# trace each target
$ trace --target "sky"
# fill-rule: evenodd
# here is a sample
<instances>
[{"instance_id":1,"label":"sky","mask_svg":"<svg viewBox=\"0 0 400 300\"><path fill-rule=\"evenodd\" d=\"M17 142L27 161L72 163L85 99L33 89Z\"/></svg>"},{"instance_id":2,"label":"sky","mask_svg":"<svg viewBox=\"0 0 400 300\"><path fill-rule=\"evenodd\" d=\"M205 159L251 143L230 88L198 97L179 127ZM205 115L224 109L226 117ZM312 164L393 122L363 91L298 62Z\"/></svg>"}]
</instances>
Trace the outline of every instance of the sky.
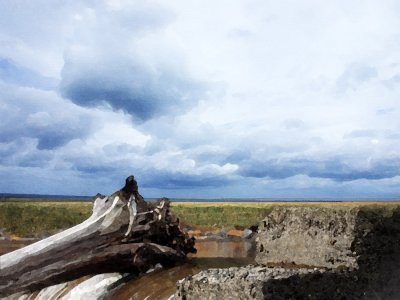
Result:
<instances>
[{"instance_id":1,"label":"sky","mask_svg":"<svg viewBox=\"0 0 400 300\"><path fill-rule=\"evenodd\" d=\"M123 1L0 0L0 192L75 195L109 194L121 187L126 177L134 174L143 197L209 198L400 198L400 2L396 0L312 1L219 0Z\"/></svg>"}]
</instances>

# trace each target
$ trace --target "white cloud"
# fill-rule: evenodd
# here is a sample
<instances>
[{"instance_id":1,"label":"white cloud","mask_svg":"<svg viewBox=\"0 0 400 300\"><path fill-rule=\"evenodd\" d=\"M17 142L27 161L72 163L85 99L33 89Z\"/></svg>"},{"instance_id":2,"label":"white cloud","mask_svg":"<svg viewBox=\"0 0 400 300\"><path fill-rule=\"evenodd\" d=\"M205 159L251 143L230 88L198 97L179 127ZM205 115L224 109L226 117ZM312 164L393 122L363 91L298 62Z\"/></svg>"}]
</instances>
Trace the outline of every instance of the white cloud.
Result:
<instances>
[{"instance_id":1,"label":"white cloud","mask_svg":"<svg viewBox=\"0 0 400 300\"><path fill-rule=\"evenodd\" d=\"M143 179L143 186L154 195L167 191L173 195L237 196L353 196L371 194L383 196L399 195L394 183L400 172L400 148L398 98L400 94L400 31L399 4L395 1L334 1L326 4L316 1L221 1L217 2L169 1L133 1L77 2L62 5L44 0L39 4L0 5L0 60L13 62L14 68L10 71L5 63L0 63L0 111L3 122L0 149L5 154L1 164L5 169L13 166L30 174L42 174L45 189L51 186L52 174L70 174L72 185L58 186L60 193L82 193L76 182L90 183L92 194L98 182L111 188L131 172ZM1 190L9 191L5 177Z\"/></svg>"}]
</instances>

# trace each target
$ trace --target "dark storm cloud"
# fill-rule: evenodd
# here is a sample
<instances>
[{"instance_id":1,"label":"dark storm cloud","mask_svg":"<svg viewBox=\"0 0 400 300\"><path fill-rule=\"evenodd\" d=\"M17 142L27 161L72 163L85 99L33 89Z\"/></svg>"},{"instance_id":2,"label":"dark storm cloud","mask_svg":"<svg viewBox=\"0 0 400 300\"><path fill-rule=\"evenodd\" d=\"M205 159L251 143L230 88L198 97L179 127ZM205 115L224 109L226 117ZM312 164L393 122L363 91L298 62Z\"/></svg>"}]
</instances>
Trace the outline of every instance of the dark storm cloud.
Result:
<instances>
[{"instance_id":1,"label":"dark storm cloud","mask_svg":"<svg viewBox=\"0 0 400 300\"><path fill-rule=\"evenodd\" d=\"M186 79L175 70L161 67L155 72L144 66L130 64L129 61L119 63L110 61L105 63L104 69L99 72L96 71L95 65L82 66L74 63L66 63L63 72L63 77L61 87L62 95L79 105L87 107L105 106L109 105L116 110L122 110L130 114L140 121L145 121L157 116L165 114L173 114L181 112L195 103L199 98L202 92L199 85ZM116 63L119 66L118 71L114 71Z\"/></svg>"},{"instance_id":2,"label":"dark storm cloud","mask_svg":"<svg viewBox=\"0 0 400 300\"><path fill-rule=\"evenodd\" d=\"M32 128L28 131L34 131L27 134L37 138L38 140L37 148L40 150L46 149L47 150L55 149L59 147L63 146L73 139L81 138L87 136L88 132L88 124L80 123L79 126L73 126L73 124L66 123L64 124L53 124L47 128L38 130Z\"/></svg>"}]
</instances>

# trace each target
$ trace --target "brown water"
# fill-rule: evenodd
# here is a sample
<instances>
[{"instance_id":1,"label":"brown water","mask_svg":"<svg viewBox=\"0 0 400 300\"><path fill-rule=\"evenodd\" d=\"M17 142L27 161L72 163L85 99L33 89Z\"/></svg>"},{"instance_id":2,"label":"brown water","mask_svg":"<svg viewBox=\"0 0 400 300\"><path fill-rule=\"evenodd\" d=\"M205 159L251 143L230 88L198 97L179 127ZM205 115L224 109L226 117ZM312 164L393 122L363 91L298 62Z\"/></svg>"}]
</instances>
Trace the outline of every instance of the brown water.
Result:
<instances>
[{"instance_id":1,"label":"brown water","mask_svg":"<svg viewBox=\"0 0 400 300\"><path fill-rule=\"evenodd\" d=\"M238 239L233 240L229 239L225 240L196 240L197 254L188 258L188 263L168 269L160 269L145 275L137 279L133 279L124 284L112 293L109 299L117 300L128 299L168 299L176 290L176 282L184 277L195 274L203 270L211 268L224 268L236 266L242 266L250 264L254 262L254 243L248 240Z\"/></svg>"},{"instance_id":2,"label":"brown water","mask_svg":"<svg viewBox=\"0 0 400 300\"><path fill-rule=\"evenodd\" d=\"M176 290L176 282L184 277L195 274L203 270L211 268L223 268L235 266L242 266L252 263L252 259L238 258L191 258L187 263L170 269L161 269L145 275L137 279L135 279L123 285L113 293L111 294L109 299L121 300L128 299L168 299Z\"/></svg>"},{"instance_id":3,"label":"brown water","mask_svg":"<svg viewBox=\"0 0 400 300\"><path fill-rule=\"evenodd\" d=\"M149 299L168 299L176 290L176 282L184 277L195 274L203 270L211 268L222 268L247 265L254 262L255 251L254 242L249 240L238 238L230 238L226 239L200 239L196 240L197 254L189 256L185 264L167 269L160 269L145 275L139 278L134 278L126 282L118 287L110 294L109 299ZM17 249L32 243L32 241L0 241L0 255Z\"/></svg>"},{"instance_id":4,"label":"brown water","mask_svg":"<svg viewBox=\"0 0 400 300\"><path fill-rule=\"evenodd\" d=\"M247 239L243 239L238 237L222 239L196 239L196 245L197 253L194 255L189 254L189 256L196 257L214 257L237 258L246 258L255 256L255 245L253 241Z\"/></svg>"}]
</instances>

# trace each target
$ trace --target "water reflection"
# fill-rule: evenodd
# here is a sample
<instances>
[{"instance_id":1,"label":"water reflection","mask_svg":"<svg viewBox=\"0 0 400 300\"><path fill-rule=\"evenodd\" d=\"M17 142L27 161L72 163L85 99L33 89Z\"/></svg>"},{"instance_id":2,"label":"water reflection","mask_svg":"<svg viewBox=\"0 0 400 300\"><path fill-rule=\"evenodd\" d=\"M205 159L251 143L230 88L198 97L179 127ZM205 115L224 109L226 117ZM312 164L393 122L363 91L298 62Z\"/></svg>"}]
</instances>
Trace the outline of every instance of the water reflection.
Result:
<instances>
[{"instance_id":1,"label":"water reflection","mask_svg":"<svg viewBox=\"0 0 400 300\"><path fill-rule=\"evenodd\" d=\"M221 257L240 258L253 257L255 254L255 247L254 243L250 240L238 238L232 238L228 239L206 239L202 240L198 239L196 241L196 245L197 253L194 255L189 254L194 257Z\"/></svg>"}]
</instances>

